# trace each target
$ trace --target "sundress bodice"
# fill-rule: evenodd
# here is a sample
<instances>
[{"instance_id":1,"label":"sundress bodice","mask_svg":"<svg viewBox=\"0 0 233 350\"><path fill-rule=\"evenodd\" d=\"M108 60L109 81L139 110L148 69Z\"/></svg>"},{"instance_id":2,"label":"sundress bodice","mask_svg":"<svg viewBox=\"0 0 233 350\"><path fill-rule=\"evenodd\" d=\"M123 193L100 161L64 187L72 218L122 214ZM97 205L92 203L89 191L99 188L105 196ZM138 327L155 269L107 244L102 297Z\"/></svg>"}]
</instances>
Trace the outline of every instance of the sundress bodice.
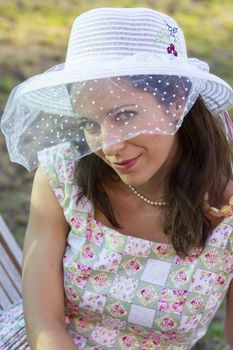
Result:
<instances>
[{"instance_id":1,"label":"sundress bodice","mask_svg":"<svg viewBox=\"0 0 233 350\"><path fill-rule=\"evenodd\" d=\"M47 178L64 210L64 214L70 227L65 254L63 259L67 325L78 343L81 349L149 349L184 350L189 349L204 335L213 316L223 300L233 276L233 217L228 217L214 229L207 242L203 252L196 248L188 258L181 259L170 244L163 244L125 235L95 220L92 203L84 197L77 203L77 196L80 191L75 176L75 169L77 156L75 148L65 143L58 152L45 151L40 154L40 161Z\"/></svg>"},{"instance_id":2,"label":"sundress bodice","mask_svg":"<svg viewBox=\"0 0 233 350\"><path fill-rule=\"evenodd\" d=\"M94 216L93 204L84 197L77 201L80 190L75 175L77 163L77 150L70 144L66 143L39 153L39 160L47 179L64 211L65 217L70 227L63 261L66 321L67 329L80 350L126 350L189 350L205 333L216 312L225 296L233 276L233 217L227 217L212 231L203 250L196 249L186 258L179 257L171 245L125 235L98 222ZM7 350L12 348L2 347Z\"/></svg>"}]
</instances>

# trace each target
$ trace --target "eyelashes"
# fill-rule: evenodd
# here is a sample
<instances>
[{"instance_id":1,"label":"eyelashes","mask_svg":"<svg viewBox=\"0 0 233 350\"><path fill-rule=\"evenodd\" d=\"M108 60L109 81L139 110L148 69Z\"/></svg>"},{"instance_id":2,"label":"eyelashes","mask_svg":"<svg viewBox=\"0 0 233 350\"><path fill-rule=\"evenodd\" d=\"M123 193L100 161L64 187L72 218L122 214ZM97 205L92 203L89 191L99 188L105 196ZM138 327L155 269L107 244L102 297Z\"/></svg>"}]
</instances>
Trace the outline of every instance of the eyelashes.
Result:
<instances>
[{"instance_id":1,"label":"eyelashes","mask_svg":"<svg viewBox=\"0 0 233 350\"><path fill-rule=\"evenodd\" d=\"M134 117L139 113L135 111L123 111L118 113L117 113L115 117L116 120L119 121L126 121Z\"/></svg>"},{"instance_id":2,"label":"eyelashes","mask_svg":"<svg viewBox=\"0 0 233 350\"><path fill-rule=\"evenodd\" d=\"M84 131L87 131L88 133L92 133L94 134L99 133L101 129L100 124L91 120L85 120L87 121L82 121L80 124L80 129Z\"/></svg>"},{"instance_id":3,"label":"eyelashes","mask_svg":"<svg viewBox=\"0 0 233 350\"><path fill-rule=\"evenodd\" d=\"M138 112L130 110L128 111L122 111L116 114L108 120L113 125L117 124L116 125L124 123L127 123L126 126L128 123L129 120L134 118L138 113ZM101 131L101 124L93 120L84 118L79 124L81 129L91 134L99 134Z\"/></svg>"}]
</instances>

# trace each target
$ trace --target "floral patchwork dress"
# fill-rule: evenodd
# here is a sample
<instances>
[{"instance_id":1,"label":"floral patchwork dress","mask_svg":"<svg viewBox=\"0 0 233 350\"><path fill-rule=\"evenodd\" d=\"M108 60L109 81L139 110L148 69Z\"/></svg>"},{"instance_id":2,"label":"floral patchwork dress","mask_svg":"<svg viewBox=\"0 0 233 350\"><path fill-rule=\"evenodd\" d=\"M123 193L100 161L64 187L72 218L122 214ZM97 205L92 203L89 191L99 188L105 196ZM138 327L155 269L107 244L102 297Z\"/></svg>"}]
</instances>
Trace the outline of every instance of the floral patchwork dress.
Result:
<instances>
[{"instance_id":1,"label":"floral patchwork dress","mask_svg":"<svg viewBox=\"0 0 233 350\"><path fill-rule=\"evenodd\" d=\"M94 217L94 209L92 203L85 198L77 203L77 196L80 190L74 176L77 157L76 149L70 144L63 144L58 147L42 151L39 155L41 166L63 209L65 217L70 226L63 263L64 269L64 286L66 298L66 320L67 328L78 349L95 350L123 349L134 350L189 350L205 334L209 324L225 296L233 276L233 216L226 218L212 232L203 251L195 249L189 257L183 259L178 256L170 244L163 244L125 235L98 222ZM26 340L22 303L21 302L0 313L0 350L19 350L30 349Z\"/></svg>"}]
</instances>

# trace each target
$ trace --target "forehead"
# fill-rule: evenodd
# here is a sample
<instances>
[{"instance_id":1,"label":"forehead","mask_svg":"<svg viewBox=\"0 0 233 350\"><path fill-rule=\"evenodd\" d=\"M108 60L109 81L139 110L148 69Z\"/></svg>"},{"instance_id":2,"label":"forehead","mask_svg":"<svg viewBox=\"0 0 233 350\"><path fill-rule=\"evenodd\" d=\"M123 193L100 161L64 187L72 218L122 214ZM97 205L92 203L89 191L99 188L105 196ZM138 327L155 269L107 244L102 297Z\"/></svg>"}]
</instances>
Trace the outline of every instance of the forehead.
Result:
<instances>
[{"instance_id":1,"label":"forehead","mask_svg":"<svg viewBox=\"0 0 233 350\"><path fill-rule=\"evenodd\" d=\"M88 81L81 83L74 84L71 89L71 96L72 102L76 109L76 112L85 111L88 107L88 110L93 110L97 109L104 110L108 108L114 108L124 104L136 104L144 99L148 104L148 99L153 99L152 95L144 92L135 87L129 82L119 77L120 78L110 78L95 80Z\"/></svg>"}]
</instances>

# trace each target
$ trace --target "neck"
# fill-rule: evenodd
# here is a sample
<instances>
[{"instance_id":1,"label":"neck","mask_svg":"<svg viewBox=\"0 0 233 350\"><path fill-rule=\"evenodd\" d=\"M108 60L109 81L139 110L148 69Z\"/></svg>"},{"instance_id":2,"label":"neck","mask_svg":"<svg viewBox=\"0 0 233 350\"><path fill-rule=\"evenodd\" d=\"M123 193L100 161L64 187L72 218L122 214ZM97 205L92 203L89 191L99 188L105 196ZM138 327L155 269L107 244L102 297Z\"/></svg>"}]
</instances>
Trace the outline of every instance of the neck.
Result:
<instances>
[{"instance_id":1,"label":"neck","mask_svg":"<svg viewBox=\"0 0 233 350\"><path fill-rule=\"evenodd\" d=\"M152 200L157 200L161 198L165 198L167 196L168 192L168 179L160 176L154 176L144 184L137 186L133 186L134 188L145 196L151 199Z\"/></svg>"},{"instance_id":2,"label":"neck","mask_svg":"<svg viewBox=\"0 0 233 350\"><path fill-rule=\"evenodd\" d=\"M134 188L145 196L151 198L151 200L157 200L161 198L165 198L168 197L170 191L169 184L172 170L177 163L179 158L178 143L176 143L176 144L169 155L167 159L157 172L147 181L139 185L133 185Z\"/></svg>"}]
</instances>

